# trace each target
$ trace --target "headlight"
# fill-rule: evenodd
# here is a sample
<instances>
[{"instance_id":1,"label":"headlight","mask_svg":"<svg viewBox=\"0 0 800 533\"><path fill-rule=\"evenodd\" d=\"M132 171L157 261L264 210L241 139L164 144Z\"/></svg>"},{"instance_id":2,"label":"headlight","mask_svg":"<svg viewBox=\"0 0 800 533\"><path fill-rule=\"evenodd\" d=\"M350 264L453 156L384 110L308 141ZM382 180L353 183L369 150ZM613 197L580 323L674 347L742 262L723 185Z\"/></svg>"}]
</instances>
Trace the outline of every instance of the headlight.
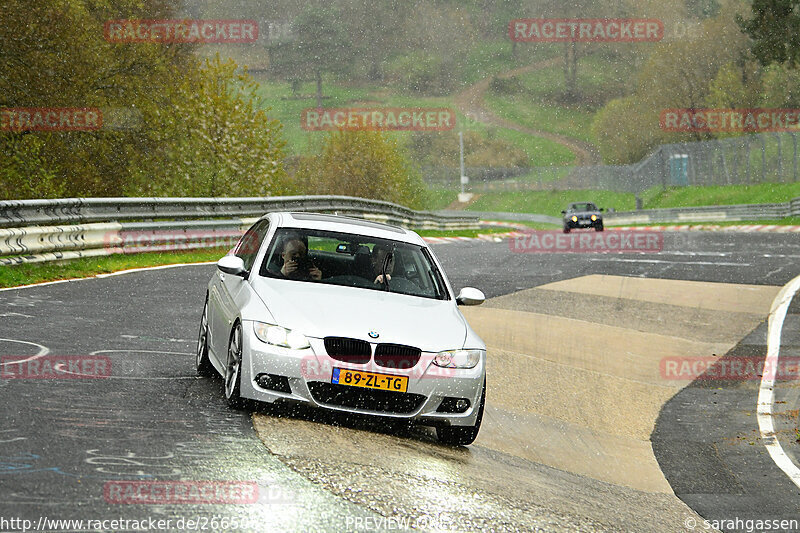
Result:
<instances>
[{"instance_id":1,"label":"headlight","mask_svg":"<svg viewBox=\"0 0 800 533\"><path fill-rule=\"evenodd\" d=\"M596 221L597 220L597 216L595 215L591 215L591 219L592 221Z\"/></svg>"},{"instance_id":2,"label":"headlight","mask_svg":"<svg viewBox=\"0 0 800 533\"><path fill-rule=\"evenodd\" d=\"M448 368L462 368L466 369L475 367L480 360L483 350L454 350L439 352L434 358L433 363L438 366Z\"/></svg>"},{"instance_id":3,"label":"headlight","mask_svg":"<svg viewBox=\"0 0 800 533\"><path fill-rule=\"evenodd\" d=\"M571 220L574 222L577 222L578 219L577 216L572 216Z\"/></svg>"},{"instance_id":4,"label":"headlight","mask_svg":"<svg viewBox=\"0 0 800 533\"><path fill-rule=\"evenodd\" d=\"M258 322L254 322L254 332L258 339L265 343L297 350L308 348L310 344L307 338L301 333L284 328L280 326Z\"/></svg>"}]
</instances>

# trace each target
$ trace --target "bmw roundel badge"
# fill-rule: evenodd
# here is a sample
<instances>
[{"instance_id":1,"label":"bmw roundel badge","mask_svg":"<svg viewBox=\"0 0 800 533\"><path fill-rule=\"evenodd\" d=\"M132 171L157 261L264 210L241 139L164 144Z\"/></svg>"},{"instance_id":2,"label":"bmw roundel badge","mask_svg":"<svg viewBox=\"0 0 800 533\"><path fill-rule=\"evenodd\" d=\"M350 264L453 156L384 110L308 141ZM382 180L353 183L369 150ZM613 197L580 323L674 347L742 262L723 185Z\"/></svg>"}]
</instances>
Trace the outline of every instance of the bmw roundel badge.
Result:
<instances>
[{"instance_id":1,"label":"bmw roundel badge","mask_svg":"<svg viewBox=\"0 0 800 533\"><path fill-rule=\"evenodd\" d=\"M368 336L371 338L375 339L379 337L379 333L373 330L371 331L369 331Z\"/></svg>"}]
</instances>

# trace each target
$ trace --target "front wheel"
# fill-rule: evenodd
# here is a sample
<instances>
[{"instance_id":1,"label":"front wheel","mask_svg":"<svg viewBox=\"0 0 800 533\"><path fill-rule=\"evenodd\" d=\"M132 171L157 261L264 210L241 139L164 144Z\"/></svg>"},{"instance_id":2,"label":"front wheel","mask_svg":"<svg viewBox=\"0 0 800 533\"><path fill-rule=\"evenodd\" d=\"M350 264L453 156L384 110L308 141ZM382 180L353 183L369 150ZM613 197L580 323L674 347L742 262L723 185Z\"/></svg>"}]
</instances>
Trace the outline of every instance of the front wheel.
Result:
<instances>
[{"instance_id":1,"label":"front wheel","mask_svg":"<svg viewBox=\"0 0 800 533\"><path fill-rule=\"evenodd\" d=\"M570 233L570 227L566 225L563 228L563 233Z\"/></svg>"},{"instance_id":2,"label":"front wheel","mask_svg":"<svg viewBox=\"0 0 800 533\"><path fill-rule=\"evenodd\" d=\"M228 354L226 363L224 380L225 384L225 397L229 407L237 409L244 407L244 403L240 396L242 356L242 331L241 324L237 323L233 330L229 341Z\"/></svg>"},{"instance_id":3,"label":"front wheel","mask_svg":"<svg viewBox=\"0 0 800 533\"><path fill-rule=\"evenodd\" d=\"M602 223L594 227L597 232L601 232L604 231L604 227Z\"/></svg>"},{"instance_id":4,"label":"front wheel","mask_svg":"<svg viewBox=\"0 0 800 533\"><path fill-rule=\"evenodd\" d=\"M477 436L480 428L484 411L486 386L486 379L484 381L477 418L474 426L445 426L436 428L437 438L441 444L456 446L465 446L473 443Z\"/></svg>"},{"instance_id":5,"label":"front wheel","mask_svg":"<svg viewBox=\"0 0 800 533\"><path fill-rule=\"evenodd\" d=\"M208 357L208 300L206 299L203 310L198 338L196 357L196 371L199 376L209 377L214 375L215 371Z\"/></svg>"}]
</instances>

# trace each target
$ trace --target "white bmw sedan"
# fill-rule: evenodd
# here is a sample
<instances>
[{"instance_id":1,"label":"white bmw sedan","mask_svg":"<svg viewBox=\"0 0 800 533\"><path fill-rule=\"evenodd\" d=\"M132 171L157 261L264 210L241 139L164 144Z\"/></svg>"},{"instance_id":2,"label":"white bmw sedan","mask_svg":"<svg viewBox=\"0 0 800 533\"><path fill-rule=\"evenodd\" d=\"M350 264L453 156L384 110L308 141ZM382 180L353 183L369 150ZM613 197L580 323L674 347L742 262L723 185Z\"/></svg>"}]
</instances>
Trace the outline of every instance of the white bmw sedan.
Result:
<instances>
[{"instance_id":1,"label":"white bmw sedan","mask_svg":"<svg viewBox=\"0 0 800 533\"><path fill-rule=\"evenodd\" d=\"M230 254L221 259L209 284L200 327L196 364L200 375L221 374L225 383L225 396L232 407L241 406L243 399L265 402L295 402L330 410L394 418L435 427L439 441L464 446L475 441L484 411L486 346L470 327L456 305L475 305L484 302L483 292L465 287L456 297L436 257L419 235L406 229L360 219L310 213L270 213L254 223Z\"/></svg>"}]
</instances>

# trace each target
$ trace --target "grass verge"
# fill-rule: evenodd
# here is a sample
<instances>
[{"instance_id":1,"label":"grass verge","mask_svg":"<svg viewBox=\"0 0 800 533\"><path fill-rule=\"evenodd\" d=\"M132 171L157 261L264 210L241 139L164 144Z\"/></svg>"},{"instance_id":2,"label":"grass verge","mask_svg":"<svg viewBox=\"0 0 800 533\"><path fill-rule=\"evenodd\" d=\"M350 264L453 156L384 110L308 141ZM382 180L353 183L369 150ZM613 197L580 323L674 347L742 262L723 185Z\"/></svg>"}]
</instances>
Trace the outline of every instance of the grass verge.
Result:
<instances>
[{"instance_id":1,"label":"grass verge","mask_svg":"<svg viewBox=\"0 0 800 533\"><path fill-rule=\"evenodd\" d=\"M779 203L786 202L794 198L800 197L800 182L795 183L765 183L753 185L736 185L697 187L672 187L665 189L656 188L645 192L642 197L646 208L693 207L700 206L771 203Z\"/></svg>"},{"instance_id":2,"label":"grass verge","mask_svg":"<svg viewBox=\"0 0 800 533\"><path fill-rule=\"evenodd\" d=\"M549 215L558 217L568 203L580 201L591 201L607 209L612 207L619 211L633 210L635 206L635 199L633 194L607 191L587 190L561 191L521 191L513 191L489 193L482 193L478 199L467 207L467 210L501 212L534 213Z\"/></svg>"},{"instance_id":3,"label":"grass verge","mask_svg":"<svg viewBox=\"0 0 800 533\"><path fill-rule=\"evenodd\" d=\"M136 268L184 263L197 263L217 260L228 252L229 248L216 248L212 249L180 252L167 252L89 257L53 262L22 264L0 268L0 288L5 288L44 282L89 277L94 275L114 272Z\"/></svg>"}]
</instances>

